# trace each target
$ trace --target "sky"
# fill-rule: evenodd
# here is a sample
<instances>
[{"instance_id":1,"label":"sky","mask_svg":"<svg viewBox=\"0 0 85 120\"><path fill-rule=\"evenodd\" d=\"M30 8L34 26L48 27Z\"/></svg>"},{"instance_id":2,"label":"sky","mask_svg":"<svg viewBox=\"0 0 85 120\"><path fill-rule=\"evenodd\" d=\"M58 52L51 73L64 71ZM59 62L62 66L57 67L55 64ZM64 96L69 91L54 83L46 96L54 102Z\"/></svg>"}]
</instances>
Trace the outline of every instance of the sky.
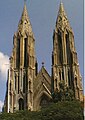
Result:
<instances>
[{"instance_id":1,"label":"sky","mask_svg":"<svg viewBox=\"0 0 85 120\"><path fill-rule=\"evenodd\" d=\"M53 42L53 38L52 40L53 34L53 30L55 29L55 25L58 13L60 2L60 0L27 0L27 2L26 3L28 12L32 26L33 31L35 38L35 46L36 54L39 65L39 70L40 70L43 61L45 64L45 66L50 75L51 75L51 64L52 66L51 59L52 50ZM6 90L7 72L7 70L9 66L9 57L11 56L13 45L13 36L16 31L17 31L17 27L21 16L24 5L24 0L2 0L4 1L0 1L0 112L4 101ZM82 77L83 81L84 79L84 75L83 71L84 65L84 37L83 39L84 34L84 30L83 5L83 0L62 0L69 21L74 33L75 45L78 57L79 64L80 66L80 70Z\"/></svg>"}]
</instances>

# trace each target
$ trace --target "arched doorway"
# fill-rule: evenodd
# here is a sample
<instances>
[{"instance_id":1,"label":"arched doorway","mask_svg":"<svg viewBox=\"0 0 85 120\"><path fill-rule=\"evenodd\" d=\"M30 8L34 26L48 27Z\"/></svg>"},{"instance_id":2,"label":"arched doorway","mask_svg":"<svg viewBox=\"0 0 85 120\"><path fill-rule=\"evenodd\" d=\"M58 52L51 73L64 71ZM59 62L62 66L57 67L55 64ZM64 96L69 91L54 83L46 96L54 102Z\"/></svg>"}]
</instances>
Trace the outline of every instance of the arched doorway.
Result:
<instances>
[{"instance_id":1,"label":"arched doorway","mask_svg":"<svg viewBox=\"0 0 85 120\"><path fill-rule=\"evenodd\" d=\"M48 106L49 104L49 99L44 93L41 98L40 103L41 108L44 108Z\"/></svg>"},{"instance_id":2,"label":"arched doorway","mask_svg":"<svg viewBox=\"0 0 85 120\"><path fill-rule=\"evenodd\" d=\"M24 110L24 101L21 97L19 100L19 110Z\"/></svg>"}]
</instances>

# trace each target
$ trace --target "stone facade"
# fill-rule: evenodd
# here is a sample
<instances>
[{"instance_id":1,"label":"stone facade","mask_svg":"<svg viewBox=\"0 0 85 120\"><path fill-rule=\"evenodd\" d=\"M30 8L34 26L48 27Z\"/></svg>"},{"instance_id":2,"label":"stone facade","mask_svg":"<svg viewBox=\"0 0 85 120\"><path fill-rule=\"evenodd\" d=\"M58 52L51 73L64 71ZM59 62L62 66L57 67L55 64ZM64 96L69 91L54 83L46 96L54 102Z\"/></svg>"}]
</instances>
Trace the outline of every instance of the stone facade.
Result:
<instances>
[{"instance_id":1,"label":"stone facade","mask_svg":"<svg viewBox=\"0 0 85 120\"><path fill-rule=\"evenodd\" d=\"M45 107L49 105L52 98L51 95L51 78L47 71L46 70L44 66L43 65L37 76L34 82L34 93L33 97L34 103L33 109L36 111L40 109L41 107Z\"/></svg>"},{"instance_id":2,"label":"stone facade","mask_svg":"<svg viewBox=\"0 0 85 120\"><path fill-rule=\"evenodd\" d=\"M12 112L12 113L18 110L23 110L27 109L31 111L36 111L41 109L41 107L45 107L50 104L50 100L52 99L51 94L53 92L57 89L59 90L59 83L60 81L64 81L67 86L72 88L75 94L75 98L81 100L83 99L82 90L81 78L77 56L77 55L74 44L74 36L65 12L64 9L63 5L61 2L60 6L56 23L56 26L53 35L53 43L52 62L52 77L51 75L50 77L43 64L41 69L38 73L38 64L36 59L35 50L35 40L34 35L32 31L32 28L28 14L27 9L25 3L21 18L18 25L18 29L13 38L13 49L12 54L10 58L10 68L8 71L7 89L6 94L4 105L4 111L9 112L7 113Z\"/></svg>"},{"instance_id":3,"label":"stone facade","mask_svg":"<svg viewBox=\"0 0 85 120\"><path fill-rule=\"evenodd\" d=\"M61 2L59 9L58 15L55 28L53 35L53 44L52 61L52 84L53 88L52 86L52 91L55 91L60 89L59 87L59 83L64 81L64 83L67 87L72 89L74 91L74 95L76 99L83 100L82 87L81 75L79 69L79 65L77 55L77 53L75 49L74 41L74 37L72 29L70 26L68 19L65 12L63 4Z\"/></svg>"}]
</instances>

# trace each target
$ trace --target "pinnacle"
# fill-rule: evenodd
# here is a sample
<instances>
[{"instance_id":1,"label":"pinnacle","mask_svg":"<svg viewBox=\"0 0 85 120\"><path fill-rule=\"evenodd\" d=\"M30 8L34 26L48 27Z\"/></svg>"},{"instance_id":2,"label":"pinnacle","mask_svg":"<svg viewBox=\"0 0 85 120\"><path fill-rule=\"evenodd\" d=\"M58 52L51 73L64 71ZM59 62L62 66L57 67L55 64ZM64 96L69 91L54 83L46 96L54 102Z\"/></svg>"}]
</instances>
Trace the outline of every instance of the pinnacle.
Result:
<instances>
[{"instance_id":1,"label":"pinnacle","mask_svg":"<svg viewBox=\"0 0 85 120\"><path fill-rule=\"evenodd\" d=\"M57 14L62 14L66 15L64 8L64 6L62 2L60 2L59 13Z\"/></svg>"},{"instance_id":2,"label":"pinnacle","mask_svg":"<svg viewBox=\"0 0 85 120\"><path fill-rule=\"evenodd\" d=\"M26 2L24 2L24 6L23 10L20 21L19 22L18 26L18 30L24 33L26 31L31 34L32 32L32 28L31 23L29 18L27 9L26 4Z\"/></svg>"},{"instance_id":3,"label":"pinnacle","mask_svg":"<svg viewBox=\"0 0 85 120\"><path fill-rule=\"evenodd\" d=\"M30 19L28 17L28 13L26 5L26 3L24 3L24 6L22 14L21 19Z\"/></svg>"},{"instance_id":4,"label":"pinnacle","mask_svg":"<svg viewBox=\"0 0 85 120\"><path fill-rule=\"evenodd\" d=\"M69 30L70 26L66 13L64 9L64 6L61 0L60 4L57 18L56 24L56 28L62 28L60 29L64 30L64 28L68 28Z\"/></svg>"}]
</instances>

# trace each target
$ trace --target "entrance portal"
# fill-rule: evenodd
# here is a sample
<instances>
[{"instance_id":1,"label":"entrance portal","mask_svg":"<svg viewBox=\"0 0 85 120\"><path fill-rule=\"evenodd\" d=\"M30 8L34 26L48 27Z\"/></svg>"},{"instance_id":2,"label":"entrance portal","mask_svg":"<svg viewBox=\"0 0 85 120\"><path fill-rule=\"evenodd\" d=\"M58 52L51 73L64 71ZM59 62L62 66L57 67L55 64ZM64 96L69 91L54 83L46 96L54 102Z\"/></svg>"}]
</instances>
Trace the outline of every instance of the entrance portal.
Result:
<instances>
[{"instance_id":1,"label":"entrance portal","mask_svg":"<svg viewBox=\"0 0 85 120\"><path fill-rule=\"evenodd\" d=\"M40 103L41 108L44 108L48 106L49 104L49 99L45 94L43 95L42 95Z\"/></svg>"},{"instance_id":2,"label":"entrance portal","mask_svg":"<svg viewBox=\"0 0 85 120\"><path fill-rule=\"evenodd\" d=\"M24 110L24 101L21 97L19 100L19 110Z\"/></svg>"}]
</instances>

